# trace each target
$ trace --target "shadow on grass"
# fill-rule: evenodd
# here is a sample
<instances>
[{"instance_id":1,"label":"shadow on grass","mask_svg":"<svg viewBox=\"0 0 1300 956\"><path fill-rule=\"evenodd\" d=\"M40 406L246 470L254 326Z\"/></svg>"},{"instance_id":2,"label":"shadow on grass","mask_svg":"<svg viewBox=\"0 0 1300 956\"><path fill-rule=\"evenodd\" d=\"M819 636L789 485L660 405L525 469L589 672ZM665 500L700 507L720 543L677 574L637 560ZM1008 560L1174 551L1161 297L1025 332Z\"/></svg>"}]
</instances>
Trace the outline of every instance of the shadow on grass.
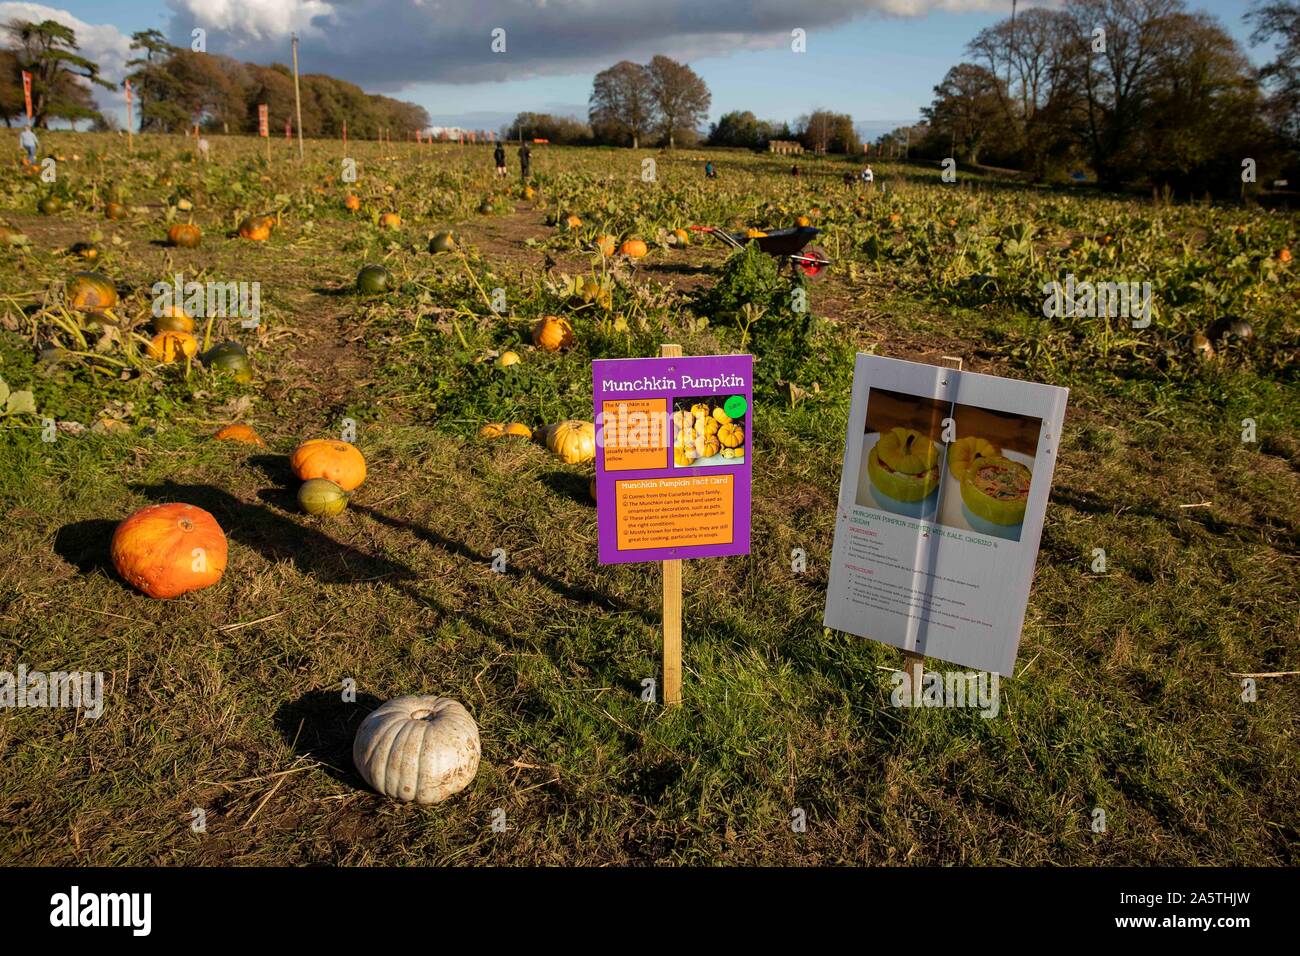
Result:
<instances>
[{"instance_id":1,"label":"shadow on grass","mask_svg":"<svg viewBox=\"0 0 1300 956\"><path fill-rule=\"evenodd\" d=\"M568 600L591 605L602 610L637 614L656 627L659 619L643 609L635 608L615 598L593 589L569 584L539 570L520 566L507 560L503 575L517 579L532 578ZM436 547L455 554L468 561L484 566L492 565L493 557L475 550L466 544L409 521L384 514L364 505L352 505L350 510L367 516L385 526L406 531Z\"/></svg>"},{"instance_id":2,"label":"shadow on grass","mask_svg":"<svg viewBox=\"0 0 1300 956\"><path fill-rule=\"evenodd\" d=\"M542 475L540 481L557 494L581 504L594 505L589 494L589 478L572 472L556 470Z\"/></svg>"},{"instance_id":3,"label":"shadow on grass","mask_svg":"<svg viewBox=\"0 0 1300 956\"><path fill-rule=\"evenodd\" d=\"M157 502L184 502L203 508L213 515L229 538L260 553L268 562L291 561L298 570L324 583L344 583L382 579L413 580L417 575L406 565L366 553L342 543L315 529L263 505L247 503L218 488L208 485L184 485L168 481L154 486L130 485L133 490Z\"/></svg>"},{"instance_id":4,"label":"shadow on grass","mask_svg":"<svg viewBox=\"0 0 1300 956\"><path fill-rule=\"evenodd\" d=\"M110 559L110 543L118 522L110 519L92 519L70 523L59 528L55 535L53 549L63 560L74 566L83 574L92 574L98 570L116 580L117 576Z\"/></svg>"},{"instance_id":5,"label":"shadow on grass","mask_svg":"<svg viewBox=\"0 0 1300 956\"><path fill-rule=\"evenodd\" d=\"M345 702L339 689L311 691L295 700L284 703L276 711L274 721L279 733L296 754L322 763L330 776L351 786L368 790L368 786L356 771L352 758L352 745L357 729L364 719L383 702L371 694L358 694L355 702Z\"/></svg>"}]
</instances>

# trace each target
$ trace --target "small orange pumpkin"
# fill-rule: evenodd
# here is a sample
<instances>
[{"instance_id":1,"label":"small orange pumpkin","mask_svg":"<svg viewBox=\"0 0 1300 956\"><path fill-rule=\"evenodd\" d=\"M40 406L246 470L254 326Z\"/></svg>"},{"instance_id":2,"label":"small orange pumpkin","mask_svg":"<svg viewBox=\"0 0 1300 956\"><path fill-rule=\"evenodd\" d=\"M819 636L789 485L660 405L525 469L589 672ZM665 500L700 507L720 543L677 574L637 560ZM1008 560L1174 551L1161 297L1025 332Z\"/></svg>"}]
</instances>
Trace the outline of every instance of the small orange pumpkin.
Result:
<instances>
[{"instance_id":1,"label":"small orange pumpkin","mask_svg":"<svg viewBox=\"0 0 1300 956\"><path fill-rule=\"evenodd\" d=\"M400 228L401 224L401 217L397 213L389 212L382 214L379 220L379 225L381 228L394 229Z\"/></svg>"},{"instance_id":2,"label":"small orange pumpkin","mask_svg":"<svg viewBox=\"0 0 1300 956\"><path fill-rule=\"evenodd\" d=\"M574 343L574 336L572 326L566 319L555 316L545 316L535 323L532 330L532 337L534 345L548 352L554 352L570 346Z\"/></svg>"},{"instance_id":3,"label":"small orange pumpkin","mask_svg":"<svg viewBox=\"0 0 1300 956\"><path fill-rule=\"evenodd\" d=\"M575 230L581 228L582 224L582 220L576 215L570 214L564 218L564 226L569 230Z\"/></svg>"},{"instance_id":4,"label":"small orange pumpkin","mask_svg":"<svg viewBox=\"0 0 1300 956\"><path fill-rule=\"evenodd\" d=\"M639 258L645 256L648 252L648 248L645 242L639 239L629 239L623 242L619 250L620 254L632 258Z\"/></svg>"},{"instance_id":5,"label":"small orange pumpkin","mask_svg":"<svg viewBox=\"0 0 1300 956\"><path fill-rule=\"evenodd\" d=\"M238 227L238 233L240 237L254 241L265 241L269 239L275 222L274 217L262 215L264 216L250 216L244 219Z\"/></svg>"},{"instance_id":6,"label":"small orange pumpkin","mask_svg":"<svg viewBox=\"0 0 1300 956\"><path fill-rule=\"evenodd\" d=\"M214 440L231 441L265 447L265 443L258 433L248 425L240 423L223 426L213 437Z\"/></svg>"},{"instance_id":7,"label":"small orange pumpkin","mask_svg":"<svg viewBox=\"0 0 1300 956\"><path fill-rule=\"evenodd\" d=\"M201 228L193 223L174 224L168 231L168 241L170 245L183 248L195 248L201 243Z\"/></svg>"},{"instance_id":8,"label":"small orange pumpkin","mask_svg":"<svg viewBox=\"0 0 1300 956\"><path fill-rule=\"evenodd\" d=\"M126 218L128 214L128 210L126 206L116 201L108 201L105 206L105 215L108 220L118 220Z\"/></svg>"},{"instance_id":9,"label":"small orange pumpkin","mask_svg":"<svg viewBox=\"0 0 1300 956\"><path fill-rule=\"evenodd\" d=\"M1292 259L1292 254L1289 248L1283 247L1285 248L1280 249L1277 255L1278 261L1284 264L1289 263Z\"/></svg>"},{"instance_id":10,"label":"small orange pumpkin","mask_svg":"<svg viewBox=\"0 0 1300 956\"><path fill-rule=\"evenodd\" d=\"M361 200L354 194L350 194L345 197L344 204L346 209L353 212L358 211L361 207Z\"/></svg>"},{"instance_id":11,"label":"small orange pumpkin","mask_svg":"<svg viewBox=\"0 0 1300 956\"><path fill-rule=\"evenodd\" d=\"M152 338L148 350L150 357L161 362L170 363L183 358L188 359L193 358L198 352L198 343L194 336L187 332L177 331L165 331L159 333Z\"/></svg>"},{"instance_id":12,"label":"small orange pumpkin","mask_svg":"<svg viewBox=\"0 0 1300 956\"><path fill-rule=\"evenodd\" d=\"M290 466L298 478L305 481L314 478L323 478L332 481L345 491L351 491L361 485L366 476L366 463L363 455L354 445L339 440L325 439L314 439L302 443L291 455Z\"/></svg>"},{"instance_id":13,"label":"small orange pumpkin","mask_svg":"<svg viewBox=\"0 0 1300 956\"><path fill-rule=\"evenodd\" d=\"M193 333L195 326L194 319L185 312L184 308L178 305L172 305L161 308L159 314L153 318L153 326L156 333L171 332L178 332Z\"/></svg>"},{"instance_id":14,"label":"small orange pumpkin","mask_svg":"<svg viewBox=\"0 0 1300 956\"><path fill-rule=\"evenodd\" d=\"M579 464L594 460L596 452L595 427L593 423L576 420L567 420L549 428L546 433L547 448L568 464Z\"/></svg>"},{"instance_id":15,"label":"small orange pumpkin","mask_svg":"<svg viewBox=\"0 0 1300 956\"><path fill-rule=\"evenodd\" d=\"M214 517L205 510L189 504L155 504L135 512L117 527L110 546L111 559L118 574L131 585L154 599L169 599L190 591L208 587L220 579L226 567L228 551L226 537Z\"/></svg>"},{"instance_id":16,"label":"small orange pumpkin","mask_svg":"<svg viewBox=\"0 0 1300 956\"><path fill-rule=\"evenodd\" d=\"M618 245L616 238L611 235L606 234L598 237L596 241L596 250L602 255L606 257L612 257L616 253Z\"/></svg>"}]
</instances>

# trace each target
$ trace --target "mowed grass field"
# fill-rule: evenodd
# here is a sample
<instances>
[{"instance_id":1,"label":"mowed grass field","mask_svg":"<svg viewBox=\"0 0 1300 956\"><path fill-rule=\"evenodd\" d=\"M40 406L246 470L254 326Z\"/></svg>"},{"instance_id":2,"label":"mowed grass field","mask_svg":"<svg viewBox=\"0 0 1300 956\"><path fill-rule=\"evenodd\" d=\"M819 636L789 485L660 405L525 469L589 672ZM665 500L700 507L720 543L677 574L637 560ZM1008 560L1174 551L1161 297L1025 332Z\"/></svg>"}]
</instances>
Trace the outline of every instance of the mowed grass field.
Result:
<instances>
[{"instance_id":1,"label":"mowed grass field","mask_svg":"<svg viewBox=\"0 0 1300 956\"><path fill-rule=\"evenodd\" d=\"M197 163L183 138L138 137L133 158L116 136L47 134L60 173L52 185L8 167L0 175L0 218L28 242L0 250L0 378L35 395L39 416L86 426L43 442L38 417L0 417L0 668L104 672L104 715L22 709L0 712L0 861L9 864L627 865L632 864L1295 864L1300 840L1300 676L1262 677L1248 702L1239 675L1300 671L1300 407L1295 279L1278 250L1296 245L1295 216L1227 206L1163 204L969 177L952 187L924 168L878 164L882 193L845 188L837 161L807 159L799 181L767 157L715 152L722 178L704 182L701 154L535 148L536 197L493 178L487 149L353 144L359 181L340 183L342 144L309 143L301 166L279 141L268 171L261 142L213 137L213 163ZM1069 386L1071 399L1015 677L1003 680L1001 711L896 709L888 702L898 651L821 627L854 351L927 361L958 354L972 370ZM755 352L753 553L685 565L684 704L676 710L641 701L642 681L660 674L658 566L598 567L589 466L568 466L534 441L478 438L482 423L591 417L591 359L655 354L668 341L690 353ZM99 246L95 267L118 284L125 324L147 331L151 283L170 276L261 283L261 327L218 319L212 337L243 341L257 369L252 383L127 357L117 340L88 339L84 355L40 353L54 341L75 352L49 318L64 278L87 265L66 252L77 241ZM367 789L350 762L355 727L381 700L418 692L459 699L479 722L484 760L471 787L437 807L402 806ZM807 291L812 324L795 335L772 294L757 318L710 294L729 275L721 246L668 247L665 231L690 224L784 226L811 214L835 268ZM154 602L120 581L107 558L113 527L137 508L160 501L197 504L215 515L230 541L230 564L217 586ZM351 418L370 476L340 517L301 514L286 456L304 438L336 435ZM1151 280L1161 307L1148 331L1113 321L1042 319L1038 282L1068 266L1084 278ZM1255 336L1197 360L1188 337L1228 313L1249 319ZM564 354L534 350L528 328L543 313L571 317L578 343ZM604 232L649 240L652 253L635 265L604 263L590 242ZM384 297L357 297L352 280L365 262L384 262L399 286ZM273 210L282 222L265 244L226 236L243 214ZM565 279L582 273L613 291L610 309L574 299ZM205 230L199 249L166 247L167 223L192 219ZM223 423L252 423L268 448L210 440ZM429 254L430 233L453 230L464 254ZM42 217L34 207L51 190L66 196L65 210ZM132 212L108 222L101 205L115 189ZM547 224L568 211L584 220L574 232ZM504 372L492 360L508 348L523 360ZM400 230L377 228L382 211L402 214ZM506 290L506 315L488 308L496 288ZM657 181L640 179L645 157L657 159ZM364 200L356 216L342 208L348 191Z\"/></svg>"}]
</instances>

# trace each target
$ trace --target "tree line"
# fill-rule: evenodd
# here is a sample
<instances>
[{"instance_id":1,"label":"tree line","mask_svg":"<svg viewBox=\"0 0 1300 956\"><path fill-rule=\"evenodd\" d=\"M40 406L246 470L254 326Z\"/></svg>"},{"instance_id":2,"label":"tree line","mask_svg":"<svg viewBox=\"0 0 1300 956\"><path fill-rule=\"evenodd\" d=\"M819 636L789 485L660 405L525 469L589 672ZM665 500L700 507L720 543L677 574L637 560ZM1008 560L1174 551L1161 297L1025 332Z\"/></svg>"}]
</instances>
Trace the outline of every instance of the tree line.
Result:
<instances>
[{"instance_id":1,"label":"tree line","mask_svg":"<svg viewBox=\"0 0 1300 956\"><path fill-rule=\"evenodd\" d=\"M911 131L911 154L1019 169L1038 180L1062 178L1086 166L1105 185L1149 184L1185 192L1233 192L1240 189L1244 159L1253 159L1259 182L1294 163L1300 119L1300 1L1259 2L1247 15L1255 29L1253 43L1277 41L1277 59L1262 69L1253 69L1243 50L1214 17L1189 10L1184 0L1068 0L1060 9L1034 8L982 30L967 46L967 60L951 68L934 89L934 100L923 112L927 125Z\"/></svg>"},{"instance_id":2,"label":"tree line","mask_svg":"<svg viewBox=\"0 0 1300 956\"><path fill-rule=\"evenodd\" d=\"M292 74L286 65L261 66L173 45L157 29L134 33L130 47L137 55L127 62L140 132L179 133L197 124L205 131L254 134L258 129L258 105L266 103L273 127L294 116L295 104ZM7 124L26 119L20 72L29 71L33 78L33 123L43 128L52 120L91 121L100 129L113 129L116 121L95 108L89 83L112 89L99 75L99 67L79 54L74 30L52 20L36 23L14 20L3 29L10 46L0 50L0 108ZM300 75L303 136L340 138L345 122L350 136L373 139L381 128L394 138L404 138L429 126L428 112L416 104L366 92L356 85L322 74Z\"/></svg>"}]
</instances>

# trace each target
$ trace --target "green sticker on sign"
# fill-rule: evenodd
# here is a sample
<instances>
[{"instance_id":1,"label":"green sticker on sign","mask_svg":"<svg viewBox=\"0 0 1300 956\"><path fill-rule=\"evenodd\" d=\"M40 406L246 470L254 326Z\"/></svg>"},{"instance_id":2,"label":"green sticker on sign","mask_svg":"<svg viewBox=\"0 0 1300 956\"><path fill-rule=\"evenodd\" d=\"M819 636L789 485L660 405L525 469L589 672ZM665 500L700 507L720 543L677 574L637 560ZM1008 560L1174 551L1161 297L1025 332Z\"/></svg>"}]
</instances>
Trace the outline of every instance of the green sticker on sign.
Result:
<instances>
[{"instance_id":1,"label":"green sticker on sign","mask_svg":"<svg viewBox=\"0 0 1300 956\"><path fill-rule=\"evenodd\" d=\"M724 411L731 419L738 419L744 416L748 407L746 399L742 396L737 395L728 398L724 404Z\"/></svg>"}]
</instances>

